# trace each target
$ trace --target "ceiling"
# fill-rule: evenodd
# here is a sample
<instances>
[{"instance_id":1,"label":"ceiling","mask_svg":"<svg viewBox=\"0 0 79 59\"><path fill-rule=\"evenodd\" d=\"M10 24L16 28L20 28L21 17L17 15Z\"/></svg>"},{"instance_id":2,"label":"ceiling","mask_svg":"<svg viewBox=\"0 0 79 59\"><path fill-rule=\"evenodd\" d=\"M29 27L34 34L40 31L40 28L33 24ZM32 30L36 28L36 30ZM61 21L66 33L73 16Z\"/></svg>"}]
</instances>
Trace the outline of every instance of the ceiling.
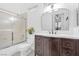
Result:
<instances>
[{"instance_id":1,"label":"ceiling","mask_svg":"<svg viewBox=\"0 0 79 59\"><path fill-rule=\"evenodd\" d=\"M39 3L0 3L0 9L12 12L17 14L21 14L24 13L33 8L35 8L39 5L41 4Z\"/></svg>"}]
</instances>

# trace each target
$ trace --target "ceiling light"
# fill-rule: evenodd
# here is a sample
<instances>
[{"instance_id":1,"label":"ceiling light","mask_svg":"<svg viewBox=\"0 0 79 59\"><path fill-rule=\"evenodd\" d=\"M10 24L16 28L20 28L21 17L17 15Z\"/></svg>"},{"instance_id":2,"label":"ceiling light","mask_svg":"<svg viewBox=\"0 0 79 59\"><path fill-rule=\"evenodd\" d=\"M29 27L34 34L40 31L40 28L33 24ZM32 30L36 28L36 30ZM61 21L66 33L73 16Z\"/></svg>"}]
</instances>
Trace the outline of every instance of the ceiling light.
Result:
<instances>
[{"instance_id":1,"label":"ceiling light","mask_svg":"<svg viewBox=\"0 0 79 59\"><path fill-rule=\"evenodd\" d=\"M57 11L58 9L63 7L63 5L61 4L55 3L57 4L47 6L44 10L44 14L46 12L52 12L52 10Z\"/></svg>"},{"instance_id":2,"label":"ceiling light","mask_svg":"<svg viewBox=\"0 0 79 59\"><path fill-rule=\"evenodd\" d=\"M53 10L56 11L60 8L64 7L63 6L62 4L54 4Z\"/></svg>"},{"instance_id":3,"label":"ceiling light","mask_svg":"<svg viewBox=\"0 0 79 59\"><path fill-rule=\"evenodd\" d=\"M45 8L44 13L47 12L51 11L52 9L50 4L49 6Z\"/></svg>"},{"instance_id":4,"label":"ceiling light","mask_svg":"<svg viewBox=\"0 0 79 59\"><path fill-rule=\"evenodd\" d=\"M17 19L15 17L11 17L8 19L12 22L16 21Z\"/></svg>"}]
</instances>

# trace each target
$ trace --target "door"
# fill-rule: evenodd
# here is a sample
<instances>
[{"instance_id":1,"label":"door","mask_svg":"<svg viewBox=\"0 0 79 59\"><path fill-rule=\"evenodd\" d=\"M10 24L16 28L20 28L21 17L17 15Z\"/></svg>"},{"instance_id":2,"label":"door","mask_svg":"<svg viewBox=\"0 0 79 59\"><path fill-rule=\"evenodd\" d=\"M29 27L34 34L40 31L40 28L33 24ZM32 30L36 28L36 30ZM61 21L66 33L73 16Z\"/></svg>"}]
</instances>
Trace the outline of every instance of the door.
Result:
<instances>
[{"instance_id":1,"label":"door","mask_svg":"<svg viewBox=\"0 0 79 59\"><path fill-rule=\"evenodd\" d=\"M71 39L69 39L63 38L65 39L61 39L60 50L60 55L63 56L74 56L75 54L75 41Z\"/></svg>"},{"instance_id":2,"label":"door","mask_svg":"<svg viewBox=\"0 0 79 59\"><path fill-rule=\"evenodd\" d=\"M51 42L50 43L51 51L51 55L54 56L59 56L60 51L59 46L60 48L60 39L58 38L52 38Z\"/></svg>"},{"instance_id":3,"label":"door","mask_svg":"<svg viewBox=\"0 0 79 59\"><path fill-rule=\"evenodd\" d=\"M35 36L35 52L37 55L44 56L51 56L51 45L50 44L52 39L51 38L51 37L38 36Z\"/></svg>"},{"instance_id":4,"label":"door","mask_svg":"<svg viewBox=\"0 0 79 59\"><path fill-rule=\"evenodd\" d=\"M10 18L11 16L12 18L12 16L4 12L0 12L0 49L3 49L4 48L12 45L12 24Z\"/></svg>"},{"instance_id":5,"label":"door","mask_svg":"<svg viewBox=\"0 0 79 59\"><path fill-rule=\"evenodd\" d=\"M35 36L35 54L41 56L45 55L43 53L43 37L39 36Z\"/></svg>"},{"instance_id":6,"label":"door","mask_svg":"<svg viewBox=\"0 0 79 59\"><path fill-rule=\"evenodd\" d=\"M76 49L75 47L76 52L76 56L79 56L79 40L76 39L75 42L76 40L76 45L75 43Z\"/></svg>"},{"instance_id":7,"label":"door","mask_svg":"<svg viewBox=\"0 0 79 59\"><path fill-rule=\"evenodd\" d=\"M43 39L43 52L44 56L51 56L51 48L50 44L52 39L50 38L52 37L45 37L41 38Z\"/></svg>"}]
</instances>

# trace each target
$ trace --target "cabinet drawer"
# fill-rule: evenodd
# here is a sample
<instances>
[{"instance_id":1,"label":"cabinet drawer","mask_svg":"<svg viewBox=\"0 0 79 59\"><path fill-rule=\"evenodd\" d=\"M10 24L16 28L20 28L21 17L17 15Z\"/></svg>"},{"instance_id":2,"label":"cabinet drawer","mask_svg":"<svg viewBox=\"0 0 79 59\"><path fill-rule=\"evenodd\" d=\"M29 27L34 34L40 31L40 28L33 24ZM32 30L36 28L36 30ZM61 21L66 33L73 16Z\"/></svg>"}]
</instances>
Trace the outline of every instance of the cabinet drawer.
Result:
<instances>
[{"instance_id":1,"label":"cabinet drawer","mask_svg":"<svg viewBox=\"0 0 79 59\"><path fill-rule=\"evenodd\" d=\"M37 55L42 56L43 56L43 51L39 48L38 47L35 51Z\"/></svg>"},{"instance_id":2,"label":"cabinet drawer","mask_svg":"<svg viewBox=\"0 0 79 59\"><path fill-rule=\"evenodd\" d=\"M63 55L66 56L73 56L73 51L69 49L63 49Z\"/></svg>"},{"instance_id":3,"label":"cabinet drawer","mask_svg":"<svg viewBox=\"0 0 79 59\"><path fill-rule=\"evenodd\" d=\"M67 42L63 43L63 45L64 47L73 48L72 45L72 43L68 42Z\"/></svg>"},{"instance_id":4,"label":"cabinet drawer","mask_svg":"<svg viewBox=\"0 0 79 59\"><path fill-rule=\"evenodd\" d=\"M75 54L75 41L71 39L61 39L60 51L60 55L69 56L74 56Z\"/></svg>"},{"instance_id":5,"label":"cabinet drawer","mask_svg":"<svg viewBox=\"0 0 79 59\"><path fill-rule=\"evenodd\" d=\"M43 56L43 47L41 46L36 46L35 51L36 54L40 56Z\"/></svg>"},{"instance_id":6,"label":"cabinet drawer","mask_svg":"<svg viewBox=\"0 0 79 59\"><path fill-rule=\"evenodd\" d=\"M41 37L36 36L35 38L37 41L37 42L41 40Z\"/></svg>"},{"instance_id":7,"label":"cabinet drawer","mask_svg":"<svg viewBox=\"0 0 79 59\"><path fill-rule=\"evenodd\" d=\"M74 41L70 40L65 40L61 43L63 43L63 47L73 49L75 47L73 46L74 44L73 45Z\"/></svg>"}]
</instances>

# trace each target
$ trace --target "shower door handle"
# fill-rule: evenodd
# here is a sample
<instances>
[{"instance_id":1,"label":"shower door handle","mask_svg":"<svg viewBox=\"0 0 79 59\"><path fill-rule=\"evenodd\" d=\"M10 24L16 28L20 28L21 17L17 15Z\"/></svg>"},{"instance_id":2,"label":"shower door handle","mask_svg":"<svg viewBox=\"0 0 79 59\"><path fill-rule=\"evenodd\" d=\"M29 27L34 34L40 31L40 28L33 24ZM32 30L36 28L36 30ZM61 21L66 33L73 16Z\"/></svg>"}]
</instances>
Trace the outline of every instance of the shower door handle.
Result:
<instances>
[{"instance_id":1,"label":"shower door handle","mask_svg":"<svg viewBox=\"0 0 79 59\"><path fill-rule=\"evenodd\" d=\"M13 31L12 34L12 46L13 44L13 38L14 40L13 35Z\"/></svg>"}]
</instances>

